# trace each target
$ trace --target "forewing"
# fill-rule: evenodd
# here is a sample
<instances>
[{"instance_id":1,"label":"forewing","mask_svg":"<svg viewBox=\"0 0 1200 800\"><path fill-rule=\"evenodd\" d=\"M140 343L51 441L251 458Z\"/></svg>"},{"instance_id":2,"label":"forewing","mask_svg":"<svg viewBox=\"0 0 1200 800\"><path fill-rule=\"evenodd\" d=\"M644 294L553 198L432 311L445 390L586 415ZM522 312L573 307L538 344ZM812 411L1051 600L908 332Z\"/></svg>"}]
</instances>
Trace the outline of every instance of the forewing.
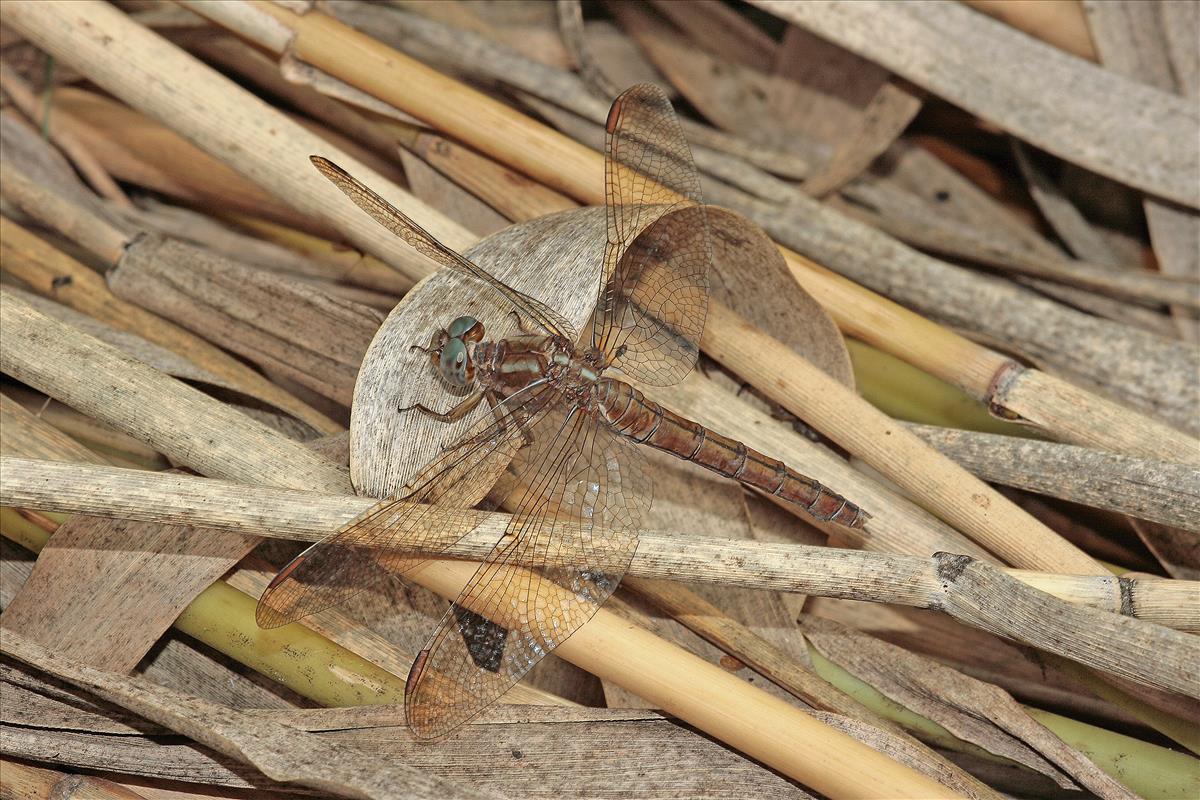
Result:
<instances>
[{"instance_id":1,"label":"forewing","mask_svg":"<svg viewBox=\"0 0 1200 800\"><path fill-rule=\"evenodd\" d=\"M563 336L574 342L577 337L571 325L560 315L541 302L512 288L463 256L447 247L389 202L328 159L314 155L309 158L317 169L361 209L383 226L419 252L442 265L483 281L500 293L523 315L536 322L549 333Z\"/></svg>"},{"instance_id":2,"label":"forewing","mask_svg":"<svg viewBox=\"0 0 1200 800\"><path fill-rule=\"evenodd\" d=\"M523 677L539 660L591 618L619 584L636 549L639 529L651 498L651 482L641 452L580 411L567 418L556 410L546 415L533 429L533 443L516 457L507 506L515 512L505 536L468 583L414 663L406 688L406 716L417 737L430 739L442 737L481 712Z\"/></svg>"},{"instance_id":3,"label":"forewing","mask_svg":"<svg viewBox=\"0 0 1200 800\"><path fill-rule=\"evenodd\" d=\"M593 326L592 345L610 355L614 364L632 377L652 385L670 385L683 379L695 364L707 311L708 269L712 258L708 226L697 173L686 141L666 94L650 83L633 86L614 101L607 123L606 195L608 240Z\"/></svg>"},{"instance_id":4,"label":"forewing","mask_svg":"<svg viewBox=\"0 0 1200 800\"><path fill-rule=\"evenodd\" d=\"M501 477L524 440L523 430L537 423L561 397L545 383L521 390L497 406L492 415L484 417L426 467L395 497L381 502L296 557L274 577L258 603L256 618L260 627L272 629L338 604L386 579L408 571L468 534L478 523L478 515L470 510Z\"/></svg>"}]
</instances>

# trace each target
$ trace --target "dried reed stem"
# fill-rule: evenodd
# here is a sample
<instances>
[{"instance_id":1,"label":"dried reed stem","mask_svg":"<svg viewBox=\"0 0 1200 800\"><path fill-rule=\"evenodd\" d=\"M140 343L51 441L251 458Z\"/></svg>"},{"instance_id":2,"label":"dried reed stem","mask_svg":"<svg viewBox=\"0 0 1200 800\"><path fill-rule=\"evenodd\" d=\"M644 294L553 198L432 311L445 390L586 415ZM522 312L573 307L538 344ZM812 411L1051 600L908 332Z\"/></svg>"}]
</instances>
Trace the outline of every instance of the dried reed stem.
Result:
<instances>
[{"instance_id":1,"label":"dried reed stem","mask_svg":"<svg viewBox=\"0 0 1200 800\"><path fill-rule=\"evenodd\" d=\"M285 50L421 119L534 178L585 203L603 203L603 159L599 153L558 134L518 112L320 13L296 14L280 6L263 3L228 3L219 5L197 4L195 10L250 37L279 53ZM843 278L789 250L782 250L796 278L828 309L843 331L900 357L986 401L993 402L993 382L1012 362ZM1051 404L1043 411L1039 394L1027 398L1034 408L1022 417L1045 427L1049 434L1075 441L1076 427L1086 427L1089 437L1102 439L1110 450L1146 454L1145 449L1155 449L1158 454L1184 452L1176 431L1122 408L1125 419L1120 426L1105 425L1108 405L1090 393L1081 392L1087 399L1064 416Z\"/></svg>"},{"instance_id":2,"label":"dried reed stem","mask_svg":"<svg viewBox=\"0 0 1200 800\"><path fill-rule=\"evenodd\" d=\"M0 504L206 528L310 542L319 540L375 503L370 499L246 485L182 475L78 464L65 464L4 456L0 458ZM822 547L769 543L658 531L643 531L628 574L635 577L687 581L931 608L952 607L937 559ZM1060 574L1007 569L998 571L1063 600L1184 630L1200 631L1200 583L1179 580ZM485 557L507 526L510 515L480 511L474 532L459 541L446 540L442 556L473 560Z\"/></svg>"},{"instance_id":3,"label":"dried reed stem","mask_svg":"<svg viewBox=\"0 0 1200 800\"><path fill-rule=\"evenodd\" d=\"M298 444L254 423L216 402L120 354L95 339L45 317L11 296L3 305L0 326L5 342L2 369L10 374L147 442L202 473L249 482L348 493L345 474ZM772 767L832 797L861 796L926 798L952 795L944 787L696 657L603 610L556 650L558 654L598 676L614 681ZM446 597L456 597L476 567L465 562L433 562L410 577Z\"/></svg>"},{"instance_id":4,"label":"dried reed stem","mask_svg":"<svg viewBox=\"0 0 1200 800\"><path fill-rule=\"evenodd\" d=\"M70 117L59 114L46 120L50 138L71 161L97 193L122 207L129 208L132 204L117 184L94 156L77 137L73 131L79 123ZM36 124L41 116L38 101L29 85L7 64L0 63L0 85L26 117Z\"/></svg>"},{"instance_id":5,"label":"dried reed stem","mask_svg":"<svg viewBox=\"0 0 1200 800\"><path fill-rule=\"evenodd\" d=\"M908 429L982 479L1173 526L1195 528L1200 518L1200 469L1182 464L1126 456L1064 444L921 425L907 425Z\"/></svg>"},{"instance_id":6,"label":"dried reed stem","mask_svg":"<svg viewBox=\"0 0 1200 800\"><path fill-rule=\"evenodd\" d=\"M0 354L0 367L7 374L150 445L171 458L202 473L238 476L253 481L259 476L252 466L263 458L285 458L290 465L290 486L323 487L329 491L350 491L347 472L304 448L295 448L274 431L214 399L127 356L79 330L45 316L11 293L4 293L0 309L0 327L5 345Z\"/></svg>"},{"instance_id":7,"label":"dried reed stem","mask_svg":"<svg viewBox=\"0 0 1200 800\"><path fill-rule=\"evenodd\" d=\"M721 740L829 797L927 798L957 796L946 787L887 758L866 745L822 723L775 696L756 690L747 692L748 684L720 667L675 646L601 607L592 619L556 648L556 654L605 680L611 680L667 711L707 731L720 731ZM474 563L433 561L413 572L412 578L445 596L455 596L476 570ZM703 687L704 703L693 703L685 687Z\"/></svg>"},{"instance_id":8,"label":"dried reed stem","mask_svg":"<svg viewBox=\"0 0 1200 800\"><path fill-rule=\"evenodd\" d=\"M302 624L268 631L256 626L254 597L248 595L241 569L226 582L218 581L195 597L172 626L178 630L316 702L335 707L400 702L411 657L399 659L370 632L330 611ZM35 456L61 461L88 462L97 459L93 453L0 394L0 446L8 455ZM39 553L61 521L44 514L6 507L0 509L0 532L35 553ZM519 683L505 698L506 703L564 703L560 698ZM254 594L260 594L264 586L258 585Z\"/></svg>"},{"instance_id":9,"label":"dried reed stem","mask_svg":"<svg viewBox=\"0 0 1200 800\"><path fill-rule=\"evenodd\" d=\"M169 349L202 368L229 381L232 386L293 415L323 433L335 433L342 429L336 422L307 405L207 341L150 312L116 297L97 273L5 217L0 219L0 252L4 258L4 270L22 279L36 292L107 323L120 330L128 331ZM76 206L67 217L77 219ZM124 236L119 249L123 253Z\"/></svg>"},{"instance_id":10,"label":"dried reed stem","mask_svg":"<svg viewBox=\"0 0 1200 800\"><path fill-rule=\"evenodd\" d=\"M408 764L393 763L363 768L364 751L258 716L160 686L144 678L100 670L52 651L15 630L5 632L5 653L10 657L80 687L94 695L162 725L224 755L249 764L276 781L294 783L316 789L321 792L373 800L452 798L479 800L496 797L431 775Z\"/></svg>"},{"instance_id":11,"label":"dried reed stem","mask_svg":"<svg viewBox=\"0 0 1200 800\"><path fill-rule=\"evenodd\" d=\"M15 798L57 798L86 797L90 800L145 800L144 796L114 782L98 777L69 774L32 766L0 757L0 770L4 775L7 790Z\"/></svg>"},{"instance_id":12,"label":"dried reed stem","mask_svg":"<svg viewBox=\"0 0 1200 800\"><path fill-rule=\"evenodd\" d=\"M926 503L947 521L1014 566L1064 573L1105 574L1105 570L1086 554L1025 513L993 489L964 471L946 457L930 458L927 445L833 379L745 321L733 317L722 305L710 302L709 322L703 337L706 351L761 389L774 400L809 420L816 426ZM738 335L726 337L724 333L739 327Z\"/></svg>"}]
</instances>

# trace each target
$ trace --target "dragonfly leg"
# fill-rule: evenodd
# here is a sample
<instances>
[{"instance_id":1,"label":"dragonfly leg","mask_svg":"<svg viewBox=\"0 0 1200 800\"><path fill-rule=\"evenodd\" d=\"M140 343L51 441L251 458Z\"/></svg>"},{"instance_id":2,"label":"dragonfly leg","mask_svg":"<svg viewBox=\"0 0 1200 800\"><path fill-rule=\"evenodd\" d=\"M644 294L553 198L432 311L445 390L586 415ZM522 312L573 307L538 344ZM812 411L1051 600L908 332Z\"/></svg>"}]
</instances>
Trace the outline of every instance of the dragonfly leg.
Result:
<instances>
[{"instance_id":1,"label":"dragonfly leg","mask_svg":"<svg viewBox=\"0 0 1200 800\"><path fill-rule=\"evenodd\" d=\"M521 333L528 335L532 335L538 333L537 329L526 325L525 321L516 310L510 310L509 315L513 317Z\"/></svg>"},{"instance_id":2,"label":"dragonfly leg","mask_svg":"<svg viewBox=\"0 0 1200 800\"><path fill-rule=\"evenodd\" d=\"M484 395L490 404L497 419L502 424L506 424L503 417L503 413L499 410L500 398L492 390L485 390ZM515 419L516 424L520 429L522 433L522 448L531 445L533 440L526 421L519 419Z\"/></svg>"},{"instance_id":3,"label":"dragonfly leg","mask_svg":"<svg viewBox=\"0 0 1200 800\"><path fill-rule=\"evenodd\" d=\"M415 411L443 422L452 422L458 420L475 408L484 397L484 391L467 396L463 401L444 412L437 412L419 403L411 406L400 408L400 412Z\"/></svg>"}]
</instances>

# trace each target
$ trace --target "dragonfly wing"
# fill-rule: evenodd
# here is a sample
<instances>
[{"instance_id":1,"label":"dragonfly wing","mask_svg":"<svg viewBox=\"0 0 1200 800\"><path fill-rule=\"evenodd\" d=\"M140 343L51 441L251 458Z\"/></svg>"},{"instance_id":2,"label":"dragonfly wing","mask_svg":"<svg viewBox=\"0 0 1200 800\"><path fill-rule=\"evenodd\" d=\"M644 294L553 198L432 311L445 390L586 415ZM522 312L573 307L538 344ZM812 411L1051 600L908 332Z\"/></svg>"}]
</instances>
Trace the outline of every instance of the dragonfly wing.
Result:
<instances>
[{"instance_id":1,"label":"dragonfly wing","mask_svg":"<svg viewBox=\"0 0 1200 800\"><path fill-rule=\"evenodd\" d=\"M592 334L592 345L610 355L614 364L627 374L651 385L670 385L683 379L695 365L707 310L709 265L712 257L708 223L697 174L686 139L666 95L652 83L633 86L614 101L607 123L606 195L608 239Z\"/></svg>"},{"instance_id":2,"label":"dragonfly wing","mask_svg":"<svg viewBox=\"0 0 1200 800\"><path fill-rule=\"evenodd\" d=\"M485 282L507 299L520 313L536 322L549 333L563 336L574 342L577 337L571 325L562 316L539 301L512 288L471 261L443 244L397 208L330 160L314 155L309 158L316 168L362 210L417 251L440 264Z\"/></svg>"},{"instance_id":3,"label":"dragonfly wing","mask_svg":"<svg viewBox=\"0 0 1200 800\"><path fill-rule=\"evenodd\" d=\"M506 502L515 512L505 536L471 579L415 661L406 686L406 716L417 737L429 739L442 737L472 718L506 692L544 656L592 617L620 582L637 547L638 531L651 500L651 482L641 452L582 412L565 414L555 409L532 428L533 443L514 460L514 476Z\"/></svg>"},{"instance_id":4,"label":"dragonfly wing","mask_svg":"<svg viewBox=\"0 0 1200 800\"><path fill-rule=\"evenodd\" d=\"M468 534L478 523L478 513L470 510L497 482L524 441L523 431L541 419L561 396L544 383L518 391L496 407L494 415L484 417L426 467L396 497L380 502L295 558L274 577L258 603L256 618L261 628L274 628L344 602L350 597L408 571Z\"/></svg>"}]
</instances>

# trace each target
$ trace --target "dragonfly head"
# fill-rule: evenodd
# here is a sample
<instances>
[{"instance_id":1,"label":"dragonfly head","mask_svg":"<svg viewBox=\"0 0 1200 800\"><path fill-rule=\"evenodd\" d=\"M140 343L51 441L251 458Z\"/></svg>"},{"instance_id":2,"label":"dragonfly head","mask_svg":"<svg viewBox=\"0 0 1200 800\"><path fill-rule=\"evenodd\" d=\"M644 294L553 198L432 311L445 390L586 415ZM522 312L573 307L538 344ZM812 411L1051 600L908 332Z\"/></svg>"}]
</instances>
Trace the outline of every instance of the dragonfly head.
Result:
<instances>
[{"instance_id":1,"label":"dragonfly head","mask_svg":"<svg viewBox=\"0 0 1200 800\"><path fill-rule=\"evenodd\" d=\"M471 316L462 316L455 319L449 327L437 333L430 349L431 359L444 379L453 386L467 387L474 381L475 369L472 362L470 345L482 340L484 333L483 324Z\"/></svg>"}]
</instances>

